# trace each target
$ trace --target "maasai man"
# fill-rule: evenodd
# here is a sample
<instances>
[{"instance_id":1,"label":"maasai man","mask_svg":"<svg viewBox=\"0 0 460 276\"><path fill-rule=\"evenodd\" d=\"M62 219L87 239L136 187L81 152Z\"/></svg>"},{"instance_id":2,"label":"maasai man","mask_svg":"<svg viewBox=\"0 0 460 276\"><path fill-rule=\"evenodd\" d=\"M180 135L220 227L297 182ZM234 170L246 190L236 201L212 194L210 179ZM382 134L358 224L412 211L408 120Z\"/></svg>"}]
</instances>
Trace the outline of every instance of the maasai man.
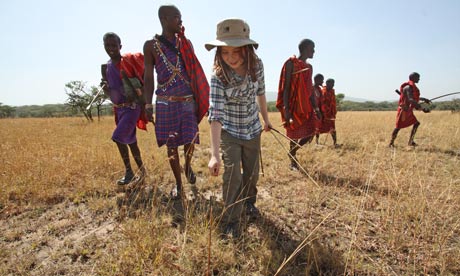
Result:
<instances>
[{"instance_id":1,"label":"maasai man","mask_svg":"<svg viewBox=\"0 0 460 276\"><path fill-rule=\"evenodd\" d=\"M137 95L135 90L130 88L126 82L129 81L135 82L139 89L143 79L144 61L142 53L120 55L120 51L122 47L120 38L116 33L108 32L103 37L104 48L111 59L107 62L106 72L102 72L104 76L101 85L105 94L109 96L114 106L114 110L116 127L111 138L116 144L118 148L125 166L125 175L117 181L117 184L122 185L128 184L135 179L135 174L131 166L130 161L128 146L139 169L140 177L145 177L145 170L137 142L136 133L136 125L145 131L148 122L143 111L143 107L139 102L139 98L143 95ZM140 94L142 90L137 90Z\"/></svg>"},{"instance_id":2,"label":"maasai man","mask_svg":"<svg viewBox=\"0 0 460 276\"><path fill-rule=\"evenodd\" d=\"M321 110L322 100L322 91L323 87L324 77L322 74L316 74L314 78L314 90L313 88L315 100L319 110ZM317 116L314 118L315 124L316 144L319 144L319 136L321 127L322 119L321 121L321 116Z\"/></svg>"},{"instance_id":3,"label":"maasai man","mask_svg":"<svg viewBox=\"0 0 460 276\"><path fill-rule=\"evenodd\" d=\"M180 11L175 6L169 5L159 7L158 14L162 27L162 35L157 35L151 40L146 41L144 45L145 67L144 82L145 80L146 109L147 115L152 119L153 111L152 100L154 91L156 95L156 112L155 131L158 146L166 145L169 163L175 178L175 184L171 191L171 196L175 199L180 197L182 188L181 171L178 149L179 146L184 146L185 165L184 170L186 178L190 184L195 184L196 176L191 167L191 160L194 149L194 143L199 144L198 125L209 108L209 87L206 77L198 60L195 55L189 40L184 36ZM154 68L157 74L157 88L155 88L153 73Z\"/></svg>"},{"instance_id":4,"label":"maasai man","mask_svg":"<svg viewBox=\"0 0 460 276\"><path fill-rule=\"evenodd\" d=\"M335 125L336 113L337 113L336 100L334 87L335 83L334 79L330 78L326 80L326 86L322 90L322 97L321 110L323 118L320 129L320 133L330 133L332 137L334 147L338 147L337 140Z\"/></svg>"},{"instance_id":5,"label":"maasai man","mask_svg":"<svg viewBox=\"0 0 460 276\"><path fill-rule=\"evenodd\" d=\"M418 101L423 101L430 104L430 100L420 97L420 92L416 84L420 79L420 74L414 72L409 75L409 80L401 85L400 90L400 96L396 119L396 126L392 133L391 139L389 147L394 147L394 142L397 137L398 133L401 128L405 128L413 125L413 126L408 143L409 146L415 146L417 145L414 141L415 134L420 123L415 116L413 112L414 107L417 110L421 110L426 113L431 111L427 108L422 108Z\"/></svg>"},{"instance_id":6,"label":"maasai man","mask_svg":"<svg viewBox=\"0 0 460 276\"><path fill-rule=\"evenodd\" d=\"M299 169L296 157L296 153L299 148L311 140L315 132L314 117L313 111L320 116L319 109L317 108L313 93L312 76L313 66L307 62L307 58L313 58L315 45L313 41L309 39L304 39L299 44L299 57L291 56L284 64L280 76L278 94L276 105L277 109L280 111L283 124L286 130L287 136L291 139L289 157L291 161L290 165L290 169L295 170Z\"/></svg>"}]
</instances>

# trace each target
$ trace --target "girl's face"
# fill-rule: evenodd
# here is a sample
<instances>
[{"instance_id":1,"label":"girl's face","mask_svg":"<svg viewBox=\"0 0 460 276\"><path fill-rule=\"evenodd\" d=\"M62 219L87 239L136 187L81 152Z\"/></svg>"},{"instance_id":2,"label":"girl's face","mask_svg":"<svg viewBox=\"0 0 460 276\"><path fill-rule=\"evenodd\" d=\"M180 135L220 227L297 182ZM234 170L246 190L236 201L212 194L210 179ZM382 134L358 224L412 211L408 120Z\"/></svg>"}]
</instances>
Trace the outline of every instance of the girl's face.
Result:
<instances>
[{"instance_id":1,"label":"girl's face","mask_svg":"<svg viewBox=\"0 0 460 276\"><path fill-rule=\"evenodd\" d=\"M221 51L221 56L223 61L231 68L238 73L240 71L245 68L243 66L245 62L243 52L243 47L238 47L222 46Z\"/></svg>"}]
</instances>

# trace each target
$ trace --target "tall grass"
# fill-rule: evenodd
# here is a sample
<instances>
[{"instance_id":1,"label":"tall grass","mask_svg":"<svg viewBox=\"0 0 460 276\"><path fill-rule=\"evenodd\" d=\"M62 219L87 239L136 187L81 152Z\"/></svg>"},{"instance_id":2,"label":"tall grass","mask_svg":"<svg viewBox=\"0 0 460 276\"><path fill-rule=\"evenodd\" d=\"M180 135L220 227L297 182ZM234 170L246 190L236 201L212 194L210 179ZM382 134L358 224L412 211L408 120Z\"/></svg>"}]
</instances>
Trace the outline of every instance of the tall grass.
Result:
<instances>
[{"instance_id":1,"label":"tall grass","mask_svg":"<svg viewBox=\"0 0 460 276\"><path fill-rule=\"evenodd\" d=\"M109 238L92 238L98 246L81 243L76 254L86 261L80 264L80 273L87 275L273 275L445 275L460 275L460 172L459 167L460 145L460 115L441 112L417 115L422 124L415 138L420 146L414 149L406 146L410 129L401 130L394 150L387 147L394 124L395 112L343 112L338 114L336 125L340 149L333 148L331 136L321 134L320 145L311 144L299 150L297 156L300 163L317 185L304 174L288 170L288 154L279 143L286 147L289 142L276 133L263 133L262 148L264 175L260 175L258 204L263 216L255 223L244 222L242 239L230 241L221 238L218 222L222 212L221 197L221 177L212 177L206 172L209 155L209 127L206 121L200 125L200 145L194 150L193 167L198 176L196 187L185 185L187 197L181 202L169 200L168 192L174 182L164 149L156 146L153 126L146 132L138 131L139 144L148 172L145 187L136 193L139 197L127 199L116 190L115 180L123 175L123 166L115 145L110 139L114 125L112 117L104 117L102 121L89 124L78 118L42 119L0 119L0 191L0 230L8 229L0 240L0 271L4 274L52 274L52 267L78 264L71 256L54 251L64 257L48 260L41 254L46 246L39 244L32 250L13 253L25 239L27 231L20 227L13 231L8 225L26 225L61 205L85 207L93 220L113 221L114 229ZM279 113L271 113L270 117L274 126L280 126ZM15 257L34 256L34 266ZM51 235L58 226L54 223L47 233ZM143 204L134 204L139 199Z\"/></svg>"}]
</instances>

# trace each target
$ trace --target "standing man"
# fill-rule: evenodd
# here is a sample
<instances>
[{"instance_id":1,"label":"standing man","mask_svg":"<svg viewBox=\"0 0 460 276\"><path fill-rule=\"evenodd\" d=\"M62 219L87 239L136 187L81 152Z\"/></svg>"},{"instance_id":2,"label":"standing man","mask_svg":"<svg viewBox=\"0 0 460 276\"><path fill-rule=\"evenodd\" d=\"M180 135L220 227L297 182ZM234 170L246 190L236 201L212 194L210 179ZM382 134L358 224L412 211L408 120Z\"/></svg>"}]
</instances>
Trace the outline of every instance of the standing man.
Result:
<instances>
[{"instance_id":1,"label":"standing man","mask_svg":"<svg viewBox=\"0 0 460 276\"><path fill-rule=\"evenodd\" d=\"M309 39L303 39L299 44L299 57L291 56L284 64L280 76L278 94L276 105L277 109L280 111L283 124L286 130L287 136L291 139L289 157L291 161L290 166L290 170L299 170L298 162L295 156L298 149L303 145L310 142L315 132L314 118L313 117L315 112L317 116L321 116L314 98L312 80L312 65L307 62L307 58L313 58L315 45L313 41Z\"/></svg>"},{"instance_id":2,"label":"standing man","mask_svg":"<svg viewBox=\"0 0 460 276\"><path fill-rule=\"evenodd\" d=\"M181 169L178 150L178 146L184 146L185 165L184 170L187 181L191 184L196 183L196 176L191 167L191 160L194 149L194 145L199 143L198 125L209 107L209 87L206 77L189 41L184 35L184 29L182 25L181 14L177 7L169 5L159 7L158 14L162 27L162 35L156 35L153 39L146 41L144 45L145 67L145 72L144 76L145 88L146 112L148 117L153 119L153 111L152 100L154 91L156 95L156 112L155 131L158 146L166 145L169 162L175 178L175 184L171 191L171 198L180 198L182 189ZM154 68L157 75L157 86L155 90L154 73Z\"/></svg>"},{"instance_id":3,"label":"standing man","mask_svg":"<svg viewBox=\"0 0 460 276\"><path fill-rule=\"evenodd\" d=\"M120 55L120 51L122 47L120 38L116 33L108 32L103 37L104 48L110 59L107 63L107 67L103 72L103 77L101 85L105 94L109 96L114 106L114 111L116 127L112 136L112 140L116 143L125 167L125 175L117 181L117 184L122 185L128 184L135 179L135 173L131 167L128 146L138 167L141 177L145 176L145 170L138 145L137 146L136 126L146 131L147 120L142 110L139 99L143 95L138 95L134 89L131 82L137 83L139 89L142 82L142 76L144 68L144 61L142 53Z\"/></svg>"},{"instance_id":4,"label":"standing man","mask_svg":"<svg viewBox=\"0 0 460 276\"><path fill-rule=\"evenodd\" d=\"M337 113L336 100L334 87L335 83L334 79L330 78L326 80L326 86L322 90L322 100L321 109L323 116L322 125L321 123L320 133L330 133L332 137L334 147L338 147L337 140L335 125L336 113Z\"/></svg>"},{"instance_id":5,"label":"standing man","mask_svg":"<svg viewBox=\"0 0 460 276\"><path fill-rule=\"evenodd\" d=\"M420 79L420 73L414 72L409 75L409 80L401 85L400 90L400 96L398 108L397 110L396 125L395 129L393 130L389 147L394 147L394 142L401 128L405 128L413 125L409 139L408 144L410 146L418 146L414 141L415 135L420 123L415 116L413 112L414 107L417 110L421 110L426 113L431 111L427 108L422 108L418 101L423 101L430 104L430 100L420 97L420 92L416 84Z\"/></svg>"},{"instance_id":6,"label":"standing man","mask_svg":"<svg viewBox=\"0 0 460 276\"><path fill-rule=\"evenodd\" d=\"M314 78L314 85L313 94L314 92L315 101L317 105L319 110L321 110L322 102L322 91L323 87L324 77L322 74L316 74ZM323 117L321 116L317 116L314 118L315 124L315 128L316 144L319 144L319 136L322 122L321 118Z\"/></svg>"}]
</instances>

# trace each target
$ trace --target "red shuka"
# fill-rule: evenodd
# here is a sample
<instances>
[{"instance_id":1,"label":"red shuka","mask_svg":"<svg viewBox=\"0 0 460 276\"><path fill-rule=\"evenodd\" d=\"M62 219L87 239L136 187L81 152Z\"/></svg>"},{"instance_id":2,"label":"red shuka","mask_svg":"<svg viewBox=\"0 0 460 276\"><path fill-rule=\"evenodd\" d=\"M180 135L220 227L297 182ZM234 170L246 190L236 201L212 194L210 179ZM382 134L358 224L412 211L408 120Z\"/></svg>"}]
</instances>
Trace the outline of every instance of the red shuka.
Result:
<instances>
[{"instance_id":1,"label":"red shuka","mask_svg":"<svg viewBox=\"0 0 460 276\"><path fill-rule=\"evenodd\" d=\"M179 32L180 45L179 49L183 58L184 58L185 66L186 71L190 79L190 84L194 97L197 107L197 122L198 125L207 112L209 108L209 94L210 88L206 76L198 59L196 56L191 43L184 35L185 28L183 26L180 34Z\"/></svg>"},{"instance_id":2,"label":"red shuka","mask_svg":"<svg viewBox=\"0 0 460 276\"><path fill-rule=\"evenodd\" d=\"M291 77L289 101L289 106L292 116L293 122L289 124L285 124L285 128L296 129L303 125L308 120L312 113L312 106L310 101L310 97L313 92L312 75L312 66L294 56L290 57L284 64L280 76L277 100L276 105L281 114L282 121L285 122L284 105L284 94L286 74L286 65L289 61L293 63L293 71Z\"/></svg>"},{"instance_id":3,"label":"red shuka","mask_svg":"<svg viewBox=\"0 0 460 276\"><path fill-rule=\"evenodd\" d=\"M120 78L123 78L121 71L125 71L128 78L137 78L143 85L144 63L144 57L142 53L126 53L128 54L123 54L120 63L118 64L120 71ZM148 119L145 113L145 108L143 105L141 108L141 113L137 122L137 127L143 130L147 130ZM117 118L114 119L117 121ZM115 114L116 116L116 111Z\"/></svg>"},{"instance_id":4,"label":"red shuka","mask_svg":"<svg viewBox=\"0 0 460 276\"><path fill-rule=\"evenodd\" d=\"M410 103L408 97L403 93L403 89L408 85L412 87L413 98L417 103L420 98L420 92L419 90L413 81L409 80L401 85L400 89L401 93L400 94L399 104L397 112L396 123L396 128L400 129L408 127L414 124L418 121L413 112L413 109L416 107Z\"/></svg>"},{"instance_id":5,"label":"red shuka","mask_svg":"<svg viewBox=\"0 0 460 276\"><path fill-rule=\"evenodd\" d=\"M337 111L336 104L335 90L334 89L328 90L326 86L322 88L322 96L321 111L323 115L323 118L322 122L319 133L328 133L335 130L335 120Z\"/></svg>"}]
</instances>

